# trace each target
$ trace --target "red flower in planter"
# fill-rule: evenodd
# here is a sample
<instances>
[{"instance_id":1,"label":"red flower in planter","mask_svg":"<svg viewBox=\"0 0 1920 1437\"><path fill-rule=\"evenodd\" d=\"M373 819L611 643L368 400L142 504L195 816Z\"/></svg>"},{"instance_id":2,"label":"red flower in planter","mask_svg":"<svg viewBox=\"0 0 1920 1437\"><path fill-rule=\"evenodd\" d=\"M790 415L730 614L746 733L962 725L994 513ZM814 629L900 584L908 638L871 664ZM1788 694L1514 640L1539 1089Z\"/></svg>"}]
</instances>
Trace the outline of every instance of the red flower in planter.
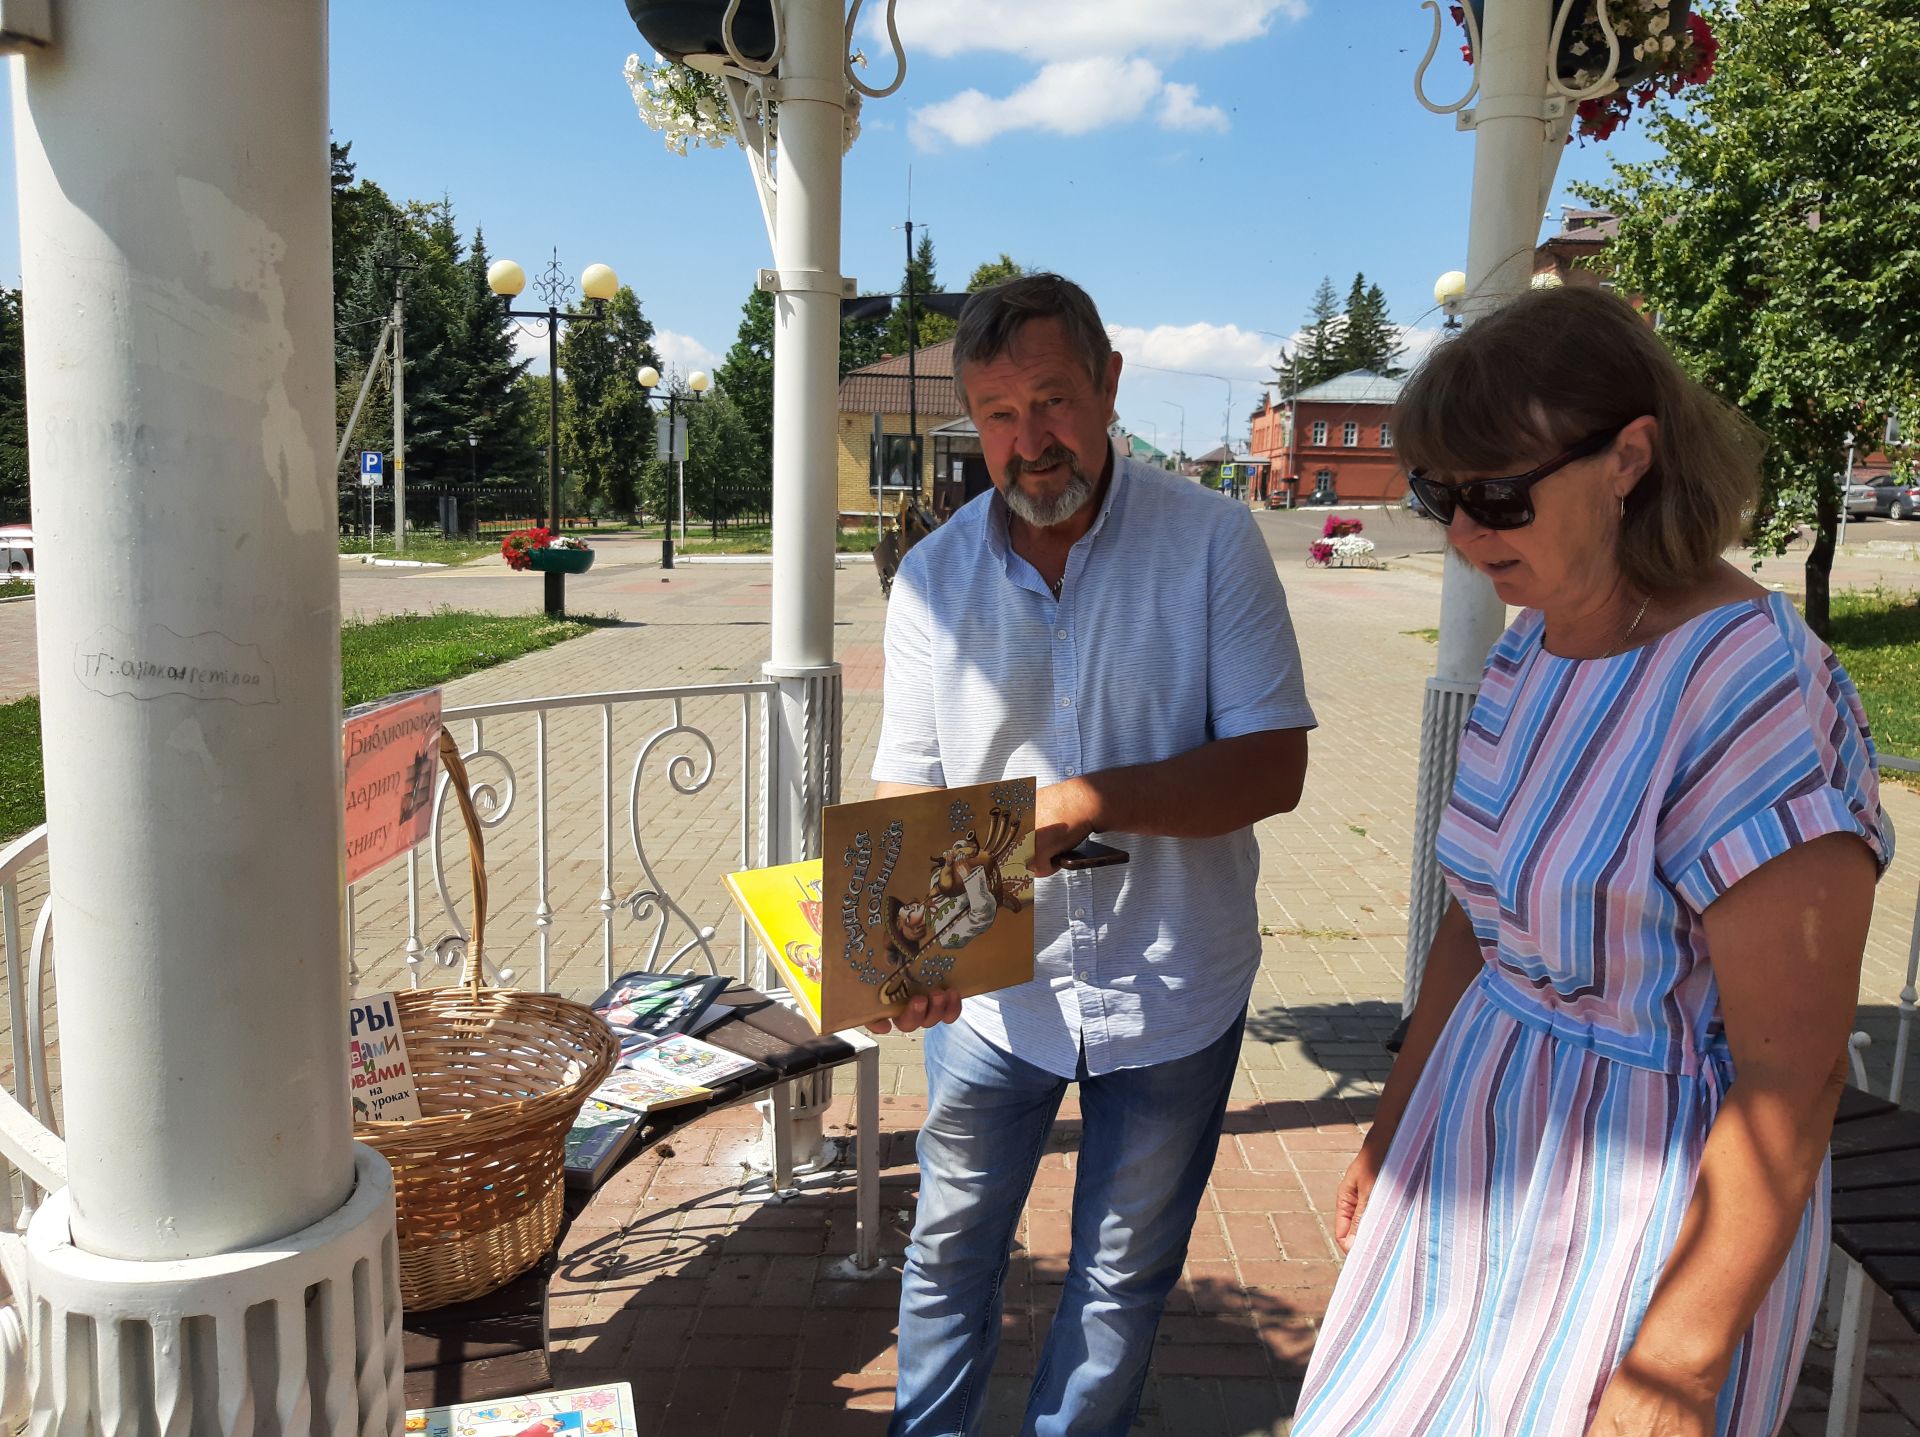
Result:
<instances>
[{"instance_id":1,"label":"red flower in planter","mask_svg":"<svg viewBox=\"0 0 1920 1437\"><path fill-rule=\"evenodd\" d=\"M516 571L524 570L530 566L530 555L534 550L545 549L551 544L551 532L542 526L529 529L514 531L507 536L502 545L502 554L509 566Z\"/></svg>"}]
</instances>

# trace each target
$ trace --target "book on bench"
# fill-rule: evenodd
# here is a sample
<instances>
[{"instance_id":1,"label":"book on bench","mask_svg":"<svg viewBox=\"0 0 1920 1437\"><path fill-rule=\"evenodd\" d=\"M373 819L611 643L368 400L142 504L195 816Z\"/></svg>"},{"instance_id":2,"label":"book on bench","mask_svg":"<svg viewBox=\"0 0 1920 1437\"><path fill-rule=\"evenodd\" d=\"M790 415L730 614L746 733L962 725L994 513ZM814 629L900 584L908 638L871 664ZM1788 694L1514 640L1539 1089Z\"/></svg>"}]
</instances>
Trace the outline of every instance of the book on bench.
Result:
<instances>
[{"instance_id":1,"label":"book on bench","mask_svg":"<svg viewBox=\"0 0 1920 1437\"><path fill-rule=\"evenodd\" d=\"M967 996L1032 981L1034 956L1032 853L1036 784L1028 778L827 807L822 814L822 859L726 875L727 888L816 1033L827 1034L893 1016L915 997L945 988Z\"/></svg>"}]
</instances>

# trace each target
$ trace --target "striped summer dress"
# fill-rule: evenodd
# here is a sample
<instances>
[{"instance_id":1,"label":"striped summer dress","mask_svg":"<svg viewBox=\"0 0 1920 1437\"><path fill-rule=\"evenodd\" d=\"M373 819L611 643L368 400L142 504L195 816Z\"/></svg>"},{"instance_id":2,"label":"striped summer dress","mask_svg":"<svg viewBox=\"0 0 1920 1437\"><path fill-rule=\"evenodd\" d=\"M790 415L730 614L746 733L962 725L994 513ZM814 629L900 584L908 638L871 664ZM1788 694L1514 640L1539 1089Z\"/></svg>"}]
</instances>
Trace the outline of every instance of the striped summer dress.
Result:
<instances>
[{"instance_id":1,"label":"striped summer dress","mask_svg":"<svg viewBox=\"0 0 1920 1437\"><path fill-rule=\"evenodd\" d=\"M1713 966L1739 957L1709 954L1701 913L1734 882L1795 844L1834 831L1862 836L1884 867L1891 847L1879 806L1869 731L1851 680L1781 596L1716 607L1639 649L1603 660L1564 660L1544 650L1542 616L1526 612L1495 647L1459 752L1458 776L1438 842L1452 894L1470 917L1487 963L1457 1006L1410 1100L1332 1300L1306 1380L1292 1437L1580 1437L1613 1369L1633 1340L1690 1198L1707 1133L1733 1079ZM1829 1235L1825 1170L1792 1248L1735 1360L1717 1408L1722 1437L1770 1437L1783 1421L1818 1302Z\"/></svg>"}]
</instances>

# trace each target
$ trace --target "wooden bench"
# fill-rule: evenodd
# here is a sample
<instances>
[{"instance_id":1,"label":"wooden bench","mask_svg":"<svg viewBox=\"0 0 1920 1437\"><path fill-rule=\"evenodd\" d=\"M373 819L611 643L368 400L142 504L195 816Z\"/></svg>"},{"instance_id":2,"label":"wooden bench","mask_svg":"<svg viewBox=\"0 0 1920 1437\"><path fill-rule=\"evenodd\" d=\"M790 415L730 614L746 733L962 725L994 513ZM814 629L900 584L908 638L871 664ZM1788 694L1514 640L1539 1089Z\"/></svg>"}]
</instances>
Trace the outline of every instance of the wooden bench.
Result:
<instances>
[{"instance_id":1,"label":"wooden bench","mask_svg":"<svg viewBox=\"0 0 1920 1437\"><path fill-rule=\"evenodd\" d=\"M711 1099L666 1110L650 1121L622 1158L621 1167L673 1133L720 1109L767 1096L773 1104L773 1189L790 1189L793 1169L789 1116L790 1085L794 1080L851 1063L860 1067L856 1098L857 1139L856 1266L868 1270L878 1261L878 1047L861 1033L818 1036L796 1012L757 990L737 986L722 998L738 1012L701 1035L701 1040L762 1064L762 1070L715 1086ZM593 1202L593 1193L568 1191L563 1223L552 1248L539 1265L499 1290L473 1301L405 1316L403 1340L407 1405L413 1408L497 1399L532 1392L550 1386L548 1285L570 1225Z\"/></svg>"}]
</instances>

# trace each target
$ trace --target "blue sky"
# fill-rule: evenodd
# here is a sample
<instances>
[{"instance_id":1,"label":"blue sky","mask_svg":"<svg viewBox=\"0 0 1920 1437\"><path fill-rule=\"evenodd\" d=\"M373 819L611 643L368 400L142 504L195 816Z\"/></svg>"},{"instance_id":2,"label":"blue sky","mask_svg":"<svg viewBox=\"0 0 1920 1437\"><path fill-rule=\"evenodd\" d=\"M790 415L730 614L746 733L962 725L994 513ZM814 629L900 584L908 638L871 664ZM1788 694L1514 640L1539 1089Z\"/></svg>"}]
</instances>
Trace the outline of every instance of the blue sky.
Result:
<instances>
[{"instance_id":1,"label":"blue sky","mask_svg":"<svg viewBox=\"0 0 1920 1437\"><path fill-rule=\"evenodd\" d=\"M1092 292L1128 361L1119 408L1132 429L1171 448L1182 431L1192 453L1219 442L1231 399L1233 432L1241 434L1279 340L1298 326L1322 274L1343 292L1357 270L1383 286L1397 322L1430 329L1434 276L1464 263L1472 139L1416 104L1410 82L1431 30L1427 13L1405 0L899 0L910 70L899 93L867 104L845 171L843 272L876 289L899 281L910 169L914 220L933 234L943 284L959 289L975 264L1001 253L1074 276ZM736 149L673 156L639 120L621 71L629 53L649 54L618 0L332 0L332 127L361 169L397 198L451 197L463 227L483 226L490 248L535 270L556 247L570 269L605 261L634 288L683 369L725 353L756 270L771 260L744 158ZM1612 145L1567 149L1552 203L1563 203L1569 180L1604 177L1613 158L1643 158L1647 144L1631 126ZM1466 77L1450 27L1431 87L1450 100ZM0 215L0 277L18 276L17 215ZM862 37L875 79L892 74L884 43ZM4 145L0 205L13 209L12 143Z\"/></svg>"}]
</instances>

